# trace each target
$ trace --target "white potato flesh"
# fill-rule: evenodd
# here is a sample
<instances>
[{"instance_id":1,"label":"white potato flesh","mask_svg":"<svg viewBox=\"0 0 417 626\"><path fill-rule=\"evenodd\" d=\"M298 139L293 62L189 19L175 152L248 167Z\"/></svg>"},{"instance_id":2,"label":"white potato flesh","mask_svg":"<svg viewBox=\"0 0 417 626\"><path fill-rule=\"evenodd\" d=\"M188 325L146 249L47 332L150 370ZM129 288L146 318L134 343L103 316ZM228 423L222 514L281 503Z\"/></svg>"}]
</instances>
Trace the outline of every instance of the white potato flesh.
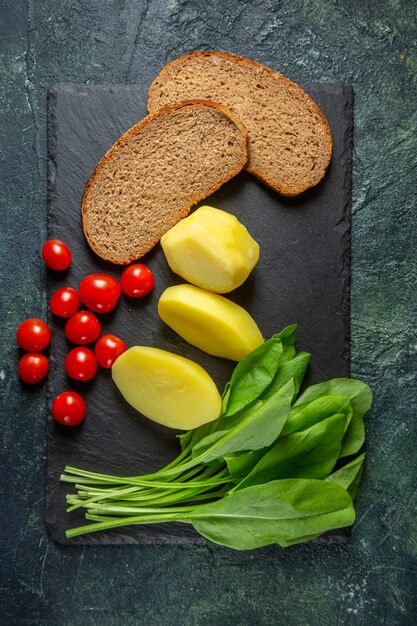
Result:
<instances>
[{"instance_id":1,"label":"white potato flesh","mask_svg":"<svg viewBox=\"0 0 417 626\"><path fill-rule=\"evenodd\" d=\"M221 398L214 382L203 368L191 360L157 348L142 346L133 346L117 358L112 368L112 376L116 385L128 403L149 419L174 429L189 430L218 418L221 410Z\"/></svg>"}]
</instances>

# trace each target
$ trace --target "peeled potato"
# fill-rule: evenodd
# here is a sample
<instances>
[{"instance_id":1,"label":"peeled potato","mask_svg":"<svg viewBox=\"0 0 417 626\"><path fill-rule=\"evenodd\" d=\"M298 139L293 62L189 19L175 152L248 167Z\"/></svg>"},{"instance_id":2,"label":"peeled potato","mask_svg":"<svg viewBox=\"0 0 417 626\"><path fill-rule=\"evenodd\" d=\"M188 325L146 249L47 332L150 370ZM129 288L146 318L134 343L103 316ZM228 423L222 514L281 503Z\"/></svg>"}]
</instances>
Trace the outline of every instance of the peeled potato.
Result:
<instances>
[{"instance_id":1,"label":"peeled potato","mask_svg":"<svg viewBox=\"0 0 417 626\"><path fill-rule=\"evenodd\" d=\"M136 346L129 349L117 358L112 368L112 378L127 402L144 415L154 421L171 428L189 430L218 418L221 410L221 398L214 382L206 371L193 361L163 350L151 347Z\"/></svg>"},{"instance_id":2,"label":"peeled potato","mask_svg":"<svg viewBox=\"0 0 417 626\"><path fill-rule=\"evenodd\" d=\"M189 343L212 355L235 360L239 360L263 342L263 338L258 327L253 319L246 310L224 297L192 285L184 284L167 288L161 296L158 305L158 311L162 320Z\"/></svg>"},{"instance_id":3,"label":"peeled potato","mask_svg":"<svg viewBox=\"0 0 417 626\"><path fill-rule=\"evenodd\" d=\"M172 270L191 283L202 288L219 293L227 293L240 286L246 279L258 261L259 257L259 245L251 236L245 227L231 214L213 207L203 206L177 224L161 238L161 244L168 263Z\"/></svg>"}]
</instances>

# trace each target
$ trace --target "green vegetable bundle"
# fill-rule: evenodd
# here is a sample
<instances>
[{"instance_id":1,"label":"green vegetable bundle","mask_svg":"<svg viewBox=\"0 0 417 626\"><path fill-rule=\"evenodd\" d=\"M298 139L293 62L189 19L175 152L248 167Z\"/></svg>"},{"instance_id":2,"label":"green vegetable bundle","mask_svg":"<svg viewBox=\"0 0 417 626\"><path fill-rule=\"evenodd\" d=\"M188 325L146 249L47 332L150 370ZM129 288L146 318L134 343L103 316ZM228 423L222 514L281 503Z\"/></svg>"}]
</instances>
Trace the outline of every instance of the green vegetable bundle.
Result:
<instances>
[{"instance_id":1,"label":"green vegetable bundle","mask_svg":"<svg viewBox=\"0 0 417 626\"><path fill-rule=\"evenodd\" d=\"M351 458L360 451L365 439L363 416L371 405L372 395L369 386L357 380L341 378L310 386L299 395L300 389L311 355L304 352L296 353L294 333L297 326L290 326L272 337L239 362L222 396L222 410L220 419L180 435L181 453L174 461L156 473L141 476L117 477L66 467L62 480L76 484L77 493L67 495L68 511L84 507L86 519L94 523L67 531L67 537L133 524L145 524L175 521L192 524L199 533L211 541L242 551L274 543L284 547L313 539L330 530L352 525L355 518L353 502L361 477L364 454Z\"/></svg>"}]
</instances>

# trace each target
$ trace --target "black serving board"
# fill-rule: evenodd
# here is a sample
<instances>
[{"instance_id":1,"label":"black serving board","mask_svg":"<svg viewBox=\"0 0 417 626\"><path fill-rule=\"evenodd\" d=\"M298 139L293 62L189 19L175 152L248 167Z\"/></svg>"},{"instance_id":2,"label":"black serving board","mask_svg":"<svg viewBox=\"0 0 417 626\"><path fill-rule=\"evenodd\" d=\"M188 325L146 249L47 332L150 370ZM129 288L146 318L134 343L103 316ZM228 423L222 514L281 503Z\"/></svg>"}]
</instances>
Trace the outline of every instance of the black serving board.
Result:
<instances>
[{"instance_id":1,"label":"black serving board","mask_svg":"<svg viewBox=\"0 0 417 626\"><path fill-rule=\"evenodd\" d=\"M230 294L230 298L249 310L266 338L290 323L298 323L297 348L313 352L307 382L319 382L328 378L349 375L349 320L351 161L353 130L353 95L350 85L303 85L321 108L330 123L333 140L333 157L325 179L314 189L292 199L280 196L246 173L241 173L204 202L235 214L260 244L261 256L259 263L243 286ZM50 318L54 333L50 352L49 401L62 391L71 388L82 391L87 402L88 414L82 425L73 429L58 426L49 416L47 427L47 472L46 525L53 538L60 543L109 544L204 542L189 525L177 524L129 527L65 540L65 529L83 524L83 514L79 511L69 514L65 512L65 493L73 487L58 481L65 465L120 475L140 474L156 470L178 454L177 433L149 421L127 405L112 382L110 371L100 370L93 382L75 384L65 376L64 362L69 346L63 333L64 323ZM73 266L64 274L48 273L48 296L59 286L69 285L77 287L83 276L102 270L118 277L123 269L104 262L91 252L83 237L80 218L80 206L84 185L102 156L124 131L146 115L147 85L63 85L50 88L48 102L48 173L49 187L48 236L68 242L73 252ZM121 336L128 345L150 345L169 350L198 362L211 374L221 391L235 365L230 361L209 356L186 343L160 321L157 314L157 300L165 287L182 281L169 270L159 245L143 259L155 273L156 283L153 294L136 301L122 296L116 311L102 317L103 330Z\"/></svg>"}]
</instances>

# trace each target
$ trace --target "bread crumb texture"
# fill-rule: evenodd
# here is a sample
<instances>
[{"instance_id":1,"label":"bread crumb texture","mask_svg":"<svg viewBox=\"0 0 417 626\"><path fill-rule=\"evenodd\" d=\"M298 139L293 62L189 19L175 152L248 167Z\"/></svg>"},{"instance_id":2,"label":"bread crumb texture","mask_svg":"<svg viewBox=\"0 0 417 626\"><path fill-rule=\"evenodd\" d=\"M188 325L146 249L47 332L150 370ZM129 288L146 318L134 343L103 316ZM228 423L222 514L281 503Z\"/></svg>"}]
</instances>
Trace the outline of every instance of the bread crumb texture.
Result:
<instances>
[{"instance_id":1,"label":"bread crumb texture","mask_svg":"<svg viewBox=\"0 0 417 626\"><path fill-rule=\"evenodd\" d=\"M245 130L234 122L224 111L215 107L198 104L188 104L183 106L169 107L146 118L131 129L115 144L103 158L87 184L82 206L83 228L89 244L98 255L115 263L125 264L141 257L157 243L163 234L189 213L192 205L206 197L243 168L247 159L247 138Z\"/></svg>"},{"instance_id":2,"label":"bread crumb texture","mask_svg":"<svg viewBox=\"0 0 417 626\"><path fill-rule=\"evenodd\" d=\"M325 118L313 100L299 87L283 76L262 65L241 57L226 53L197 52L186 55L169 63L155 80L150 89L148 102L149 110L153 111L167 104L189 98L202 98L223 104L238 116L247 128L249 135L249 160L247 169L284 195L295 195L317 184L323 177L330 160L332 143L329 127Z\"/></svg>"}]
</instances>

